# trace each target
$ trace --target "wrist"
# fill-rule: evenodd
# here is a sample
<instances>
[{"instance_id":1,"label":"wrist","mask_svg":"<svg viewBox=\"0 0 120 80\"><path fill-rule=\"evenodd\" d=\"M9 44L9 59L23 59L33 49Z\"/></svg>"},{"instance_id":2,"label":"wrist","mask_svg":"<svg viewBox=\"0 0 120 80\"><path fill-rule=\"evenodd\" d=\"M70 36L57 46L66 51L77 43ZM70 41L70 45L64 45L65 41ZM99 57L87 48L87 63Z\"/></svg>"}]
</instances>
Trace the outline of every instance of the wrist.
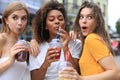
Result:
<instances>
[{"instance_id":1,"label":"wrist","mask_svg":"<svg viewBox=\"0 0 120 80\"><path fill-rule=\"evenodd\" d=\"M8 65L12 65L14 63L15 59L16 58L9 58L8 61Z\"/></svg>"},{"instance_id":2,"label":"wrist","mask_svg":"<svg viewBox=\"0 0 120 80\"><path fill-rule=\"evenodd\" d=\"M66 53L69 49L69 47L67 46L65 47L63 47L64 52Z\"/></svg>"},{"instance_id":3,"label":"wrist","mask_svg":"<svg viewBox=\"0 0 120 80\"><path fill-rule=\"evenodd\" d=\"M67 47L65 51L65 60L67 61L69 59L70 55L70 51L68 47Z\"/></svg>"}]
</instances>

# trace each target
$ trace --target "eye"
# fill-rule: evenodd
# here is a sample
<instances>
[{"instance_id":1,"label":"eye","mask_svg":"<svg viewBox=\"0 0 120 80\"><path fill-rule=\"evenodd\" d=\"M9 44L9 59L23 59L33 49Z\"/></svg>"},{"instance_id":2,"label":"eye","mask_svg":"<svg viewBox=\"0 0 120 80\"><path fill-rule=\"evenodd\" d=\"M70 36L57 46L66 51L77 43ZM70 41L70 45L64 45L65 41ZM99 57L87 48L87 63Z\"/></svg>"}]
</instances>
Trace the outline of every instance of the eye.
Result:
<instances>
[{"instance_id":1,"label":"eye","mask_svg":"<svg viewBox=\"0 0 120 80\"><path fill-rule=\"evenodd\" d=\"M19 18L17 16L13 16L12 18L13 20L17 20Z\"/></svg>"},{"instance_id":2,"label":"eye","mask_svg":"<svg viewBox=\"0 0 120 80\"><path fill-rule=\"evenodd\" d=\"M94 17L92 16L88 16L87 19L90 20Z\"/></svg>"},{"instance_id":3,"label":"eye","mask_svg":"<svg viewBox=\"0 0 120 80\"><path fill-rule=\"evenodd\" d=\"M50 18L49 21L54 21L54 18Z\"/></svg>"},{"instance_id":4,"label":"eye","mask_svg":"<svg viewBox=\"0 0 120 80\"><path fill-rule=\"evenodd\" d=\"M26 21L27 19L27 17L25 16L21 18L23 19L21 20Z\"/></svg>"},{"instance_id":5,"label":"eye","mask_svg":"<svg viewBox=\"0 0 120 80\"><path fill-rule=\"evenodd\" d=\"M84 18L84 17L80 15L79 18L80 20Z\"/></svg>"},{"instance_id":6,"label":"eye","mask_svg":"<svg viewBox=\"0 0 120 80\"><path fill-rule=\"evenodd\" d=\"M58 21L63 21L65 19L62 17L57 18L60 20Z\"/></svg>"}]
</instances>

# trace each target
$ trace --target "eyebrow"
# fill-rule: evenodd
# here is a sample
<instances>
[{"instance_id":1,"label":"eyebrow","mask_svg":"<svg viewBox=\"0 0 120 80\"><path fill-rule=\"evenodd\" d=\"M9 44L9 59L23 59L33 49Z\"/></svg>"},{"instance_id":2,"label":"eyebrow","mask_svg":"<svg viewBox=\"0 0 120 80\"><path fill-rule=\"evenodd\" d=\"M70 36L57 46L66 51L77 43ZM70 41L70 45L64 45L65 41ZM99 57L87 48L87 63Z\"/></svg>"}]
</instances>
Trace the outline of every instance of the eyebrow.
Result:
<instances>
[{"instance_id":1,"label":"eyebrow","mask_svg":"<svg viewBox=\"0 0 120 80\"><path fill-rule=\"evenodd\" d=\"M20 15L18 14L13 14L11 15L15 16L13 15L18 16ZM20 16L27 16L27 14L22 15L22 13Z\"/></svg>"}]
</instances>

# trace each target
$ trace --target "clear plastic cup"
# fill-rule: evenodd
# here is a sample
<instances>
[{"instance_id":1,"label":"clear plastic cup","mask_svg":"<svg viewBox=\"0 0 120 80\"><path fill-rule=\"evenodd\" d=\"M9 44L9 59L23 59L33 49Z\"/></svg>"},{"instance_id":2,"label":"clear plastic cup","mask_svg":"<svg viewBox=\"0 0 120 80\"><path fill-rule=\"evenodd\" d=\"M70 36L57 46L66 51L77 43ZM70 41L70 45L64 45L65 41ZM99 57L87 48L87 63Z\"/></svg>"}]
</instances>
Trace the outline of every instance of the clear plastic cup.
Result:
<instances>
[{"instance_id":1,"label":"clear plastic cup","mask_svg":"<svg viewBox=\"0 0 120 80\"><path fill-rule=\"evenodd\" d=\"M28 51L24 50L26 51L22 51L18 52L15 56L15 59L20 62L22 62L26 61L28 53ZM27 41L23 40L19 40L18 39L17 44L21 44L25 46L27 48L29 48L29 45Z\"/></svg>"},{"instance_id":2,"label":"clear plastic cup","mask_svg":"<svg viewBox=\"0 0 120 80\"><path fill-rule=\"evenodd\" d=\"M64 69L65 68L73 67L72 66L72 64L68 61L60 61L57 67L58 71L60 71ZM70 80L72 79L67 79L59 77L59 73L58 76L58 80Z\"/></svg>"},{"instance_id":3,"label":"clear plastic cup","mask_svg":"<svg viewBox=\"0 0 120 80\"><path fill-rule=\"evenodd\" d=\"M57 54L58 53L60 54L54 57L56 59L60 59L61 52L62 46L62 42L61 44L60 40L55 38L56 39L54 39L49 43L49 47L52 48L56 49L57 50L58 50Z\"/></svg>"}]
</instances>

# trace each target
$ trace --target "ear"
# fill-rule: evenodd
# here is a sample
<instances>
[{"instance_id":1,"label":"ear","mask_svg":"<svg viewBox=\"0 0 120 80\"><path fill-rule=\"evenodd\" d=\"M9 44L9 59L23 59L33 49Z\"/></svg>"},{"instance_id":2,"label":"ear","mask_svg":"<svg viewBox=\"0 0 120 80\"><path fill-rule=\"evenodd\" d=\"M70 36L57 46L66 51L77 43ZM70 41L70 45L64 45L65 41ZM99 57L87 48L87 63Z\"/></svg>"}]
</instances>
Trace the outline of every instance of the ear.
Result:
<instances>
[{"instance_id":1,"label":"ear","mask_svg":"<svg viewBox=\"0 0 120 80\"><path fill-rule=\"evenodd\" d=\"M5 23L8 24L8 18L5 18Z\"/></svg>"}]
</instances>

